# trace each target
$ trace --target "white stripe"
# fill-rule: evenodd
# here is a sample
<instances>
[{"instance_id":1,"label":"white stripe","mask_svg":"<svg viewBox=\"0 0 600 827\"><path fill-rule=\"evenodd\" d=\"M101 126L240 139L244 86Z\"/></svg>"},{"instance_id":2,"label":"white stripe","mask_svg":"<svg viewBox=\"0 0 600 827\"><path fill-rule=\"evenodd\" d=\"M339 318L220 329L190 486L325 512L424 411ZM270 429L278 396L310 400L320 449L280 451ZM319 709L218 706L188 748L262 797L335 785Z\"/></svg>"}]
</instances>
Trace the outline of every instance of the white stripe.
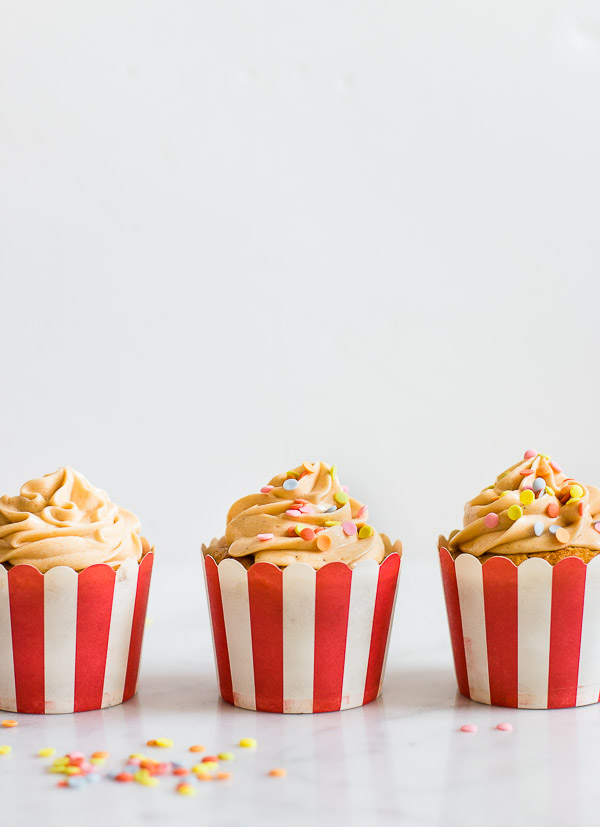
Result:
<instances>
[{"instance_id":1,"label":"white stripe","mask_svg":"<svg viewBox=\"0 0 600 827\"><path fill-rule=\"evenodd\" d=\"M518 566L518 707L523 708L547 708L548 696L550 634L552 592L552 567L546 560L539 558L530 558Z\"/></svg>"},{"instance_id":2,"label":"white stripe","mask_svg":"<svg viewBox=\"0 0 600 827\"><path fill-rule=\"evenodd\" d=\"M139 569L139 564L134 560L128 560L116 570L116 574L111 617L107 650L107 655L102 698L102 707L106 707L121 703L123 699L129 651Z\"/></svg>"},{"instance_id":3,"label":"white stripe","mask_svg":"<svg viewBox=\"0 0 600 827\"><path fill-rule=\"evenodd\" d=\"M78 577L74 570L64 565L50 569L44 576L44 647L45 709L46 713L66 713L73 712L74 706L76 635Z\"/></svg>"},{"instance_id":4,"label":"white stripe","mask_svg":"<svg viewBox=\"0 0 600 827\"><path fill-rule=\"evenodd\" d=\"M286 567L283 573L283 681L284 692L283 711L292 713L313 712L314 683L315 619L316 571L305 563L295 563Z\"/></svg>"},{"instance_id":5,"label":"white stripe","mask_svg":"<svg viewBox=\"0 0 600 827\"><path fill-rule=\"evenodd\" d=\"M5 567L0 563L0 709L16 713L16 690L15 685L12 640L12 635L8 586L8 573Z\"/></svg>"},{"instance_id":6,"label":"white stripe","mask_svg":"<svg viewBox=\"0 0 600 827\"><path fill-rule=\"evenodd\" d=\"M462 554L457 557L455 564L461 614L470 699L483 703L490 704L489 674L488 667L482 569L482 564L477 558L469 554Z\"/></svg>"},{"instance_id":7,"label":"white stripe","mask_svg":"<svg viewBox=\"0 0 600 827\"><path fill-rule=\"evenodd\" d=\"M379 697L382 691L383 684L387 663L388 653L393 625L395 612L396 603L398 592L398 586L400 577L400 573L402 570L402 566L400 561L394 592L394 596L388 631L385 651L377 697Z\"/></svg>"},{"instance_id":8,"label":"white stripe","mask_svg":"<svg viewBox=\"0 0 600 827\"><path fill-rule=\"evenodd\" d=\"M356 707L363 703L372 632L373 616L378 583L379 565L375 560L366 560L355 567L352 573L343 681L341 709Z\"/></svg>"},{"instance_id":9,"label":"white stripe","mask_svg":"<svg viewBox=\"0 0 600 827\"><path fill-rule=\"evenodd\" d=\"M598 702L600 694L600 556L596 556L587 566L582 624L582 630L576 706Z\"/></svg>"},{"instance_id":10,"label":"white stripe","mask_svg":"<svg viewBox=\"0 0 600 827\"><path fill-rule=\"evenodd\" d=\"M229 558L222 561L218 566L218 570L232 682L234 702L236 706L256 710L253 657L247 571L238 561Z\"/></svg>"}]
</instances>

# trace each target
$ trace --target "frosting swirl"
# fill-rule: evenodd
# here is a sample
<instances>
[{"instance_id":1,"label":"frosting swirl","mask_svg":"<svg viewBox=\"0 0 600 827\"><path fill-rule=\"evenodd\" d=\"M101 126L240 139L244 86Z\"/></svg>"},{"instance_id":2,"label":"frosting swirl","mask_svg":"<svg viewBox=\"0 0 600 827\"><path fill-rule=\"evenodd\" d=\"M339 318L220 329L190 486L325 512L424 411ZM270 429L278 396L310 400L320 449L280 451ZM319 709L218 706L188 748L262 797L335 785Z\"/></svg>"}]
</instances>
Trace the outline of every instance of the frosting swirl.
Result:
<instances>
[{"instance_id":1,"label":"frosting swirl","mask_svg":"<svg viewBox=\"0 0 600 827\"><path fill-rule=\"evenodd\" d=\"M600 490L592 486L586 486L565 475L560 467L547 456L528 450L524 459L500 474L494 483L465 505L463 529L451 535L449 546L452 551L469 553L478 556L490 553L501 555L532 554L558 551L572 547L600 551Z\"/></svg>"},{"instance_id":2,"label":"frosting swirl","mask_svg":"<svg viewBox=\"0 0 600 827\"><path fill-rule=\"evenodd\" d=\"M140 526L136 516L114 504L105 492L95 488L81 475L69 467L62 467L55 472L25 483L17 497L0 497L0 563L12 565L27 564L34 566L44 573L54 566L68 566L78 571L93 564L104 563L116 567L131 557L139 561L146 549L139 534Z\"/></svg>"},{"instance_id":3,"label":"frosting swirl","mask_svg":"<svg viewBox=\"0 0 600 827\"><path fill-rule=\"evenodd\" d=\"M226 533L222 543L212 544L208 551L217 558L227 556L237 558L246 565L261 561L271 562L280 567L285 567L294 562L303 562L317 569L332 561L342 561L352 568L361 560L374 559L380 563L391 550L389 540L367 524L368 508L351 497L339 482L335 466L330 467L323 463L305 463L291 471L277 475L259 493L248 495L235 502L228 513Z\"/></svg>"}]
</instances>

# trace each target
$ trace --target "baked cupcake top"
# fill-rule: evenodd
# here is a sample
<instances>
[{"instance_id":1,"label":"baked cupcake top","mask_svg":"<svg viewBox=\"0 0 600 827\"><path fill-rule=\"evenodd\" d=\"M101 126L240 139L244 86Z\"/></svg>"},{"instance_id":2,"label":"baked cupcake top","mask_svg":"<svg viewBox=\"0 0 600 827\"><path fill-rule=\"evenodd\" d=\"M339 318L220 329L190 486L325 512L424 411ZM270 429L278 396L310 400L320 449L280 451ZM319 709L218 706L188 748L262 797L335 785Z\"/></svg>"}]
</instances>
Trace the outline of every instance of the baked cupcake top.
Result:
<instances>
[{"instance_id":1,"label":"baked cupcake top","mask_svg":"<svg viewBox=\"0 0 600 827\"><path fill-rule=\"evenodd\" d=\"M567 547L584 548L600 551L600 490L566 476L559 465L547 456L528 449L523 459L499 475L494 483L465 505L463 529L450 537L449 548L455 552L466 552L478 556L488 553L500 555L530 554L559 551Z\"/></svg>"},{"instance_id":2,"label":"baked cupcake top","mask_svg":"<svg viewBox=\"0 0 600 827\"><path fill-rule=\"evenodd\" d=\"M368 524L368 508L349 495L347 487L341 485L337 475L336 467L317 462L304 464L290 471L277 475L257 493L246 496L234 503L228 514L225 538L217 544L223 553L219 554L212 543L207 552L218 557L228 556L240 559L245 565L261 561L270 562L280 567L285 567L294 562L304 562L317 570L330 561L341 561L352 567L362 560L373 559L380 563L391 549L389 541Z\"/></svg>"},{"instance_id":3,"label":"baked cupcake top","mask_svg":"<svg viewBox=\"0 0 600 827\"><path fill-rule=\"evenodd\" d=\"M34 566L43 573L56 566L68 566L78 571L94 564L103 563L116 567L130 558L141 559L144 550L138 517L114 504L105 492L94 487L80 474L69 467L61 467L55 472L25 483L17 497L1 496L0 501L0 563L13 565L26 564Z\"/></svg>"}]
</instances>

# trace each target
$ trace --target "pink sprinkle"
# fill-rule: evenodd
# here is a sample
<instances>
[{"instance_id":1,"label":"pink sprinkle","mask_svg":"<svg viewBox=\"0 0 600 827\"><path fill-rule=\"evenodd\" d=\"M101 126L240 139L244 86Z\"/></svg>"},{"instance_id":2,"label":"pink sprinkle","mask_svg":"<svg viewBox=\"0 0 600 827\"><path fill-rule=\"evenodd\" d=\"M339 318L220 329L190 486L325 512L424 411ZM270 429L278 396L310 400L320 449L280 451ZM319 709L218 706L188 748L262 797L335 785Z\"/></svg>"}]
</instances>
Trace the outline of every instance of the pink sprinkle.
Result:
<instances>
[{"instance_id":1,"label":"pink sprinkle","mask_svg":"<svg viewBox=\"0 0 600 827\"><path fill-rule=\"evenodd\" d=\"M524 459L529 459L537 456L537 452L531 449L529 449L525 451L524 455Z\"/></svg>"},{"instance_id":2,"label":"pink sprinkle","mask_svg":"<svg viewBox=\"0 0 600 827\"><path fill-rule=\"evenodd\" d=\"M477 726L473 724L465 724L460 727L460 731L462 732L469 733L477 733Z\"/></svg>"},{"instance_id":3,"label":"pink sprinkle","mask_svg":"<svg viewBox=\"0 0 600 827\"><path fill-rule=\"evenodd\" d=\"M523 476L528 476L535 473L532 469L523 469L518 473Z\"/></svg>"},{"instance_id":4,"label":"pink sprinkle","mask_svg":"<svg viewBox=\"0 0 600 827\"><path fill-rule=\"evenodd\" d=\"M367 511L368 508L367 505L362 505L357 514L357 519L362 517Z\"/></svg>"},{"instance_id":5,"label":"pink sprinkle","mask_svg":"<svg viewBox=\"0 0 600 827\"><path fill-rule=\"evenodd\" d=\"M312 514L314 511L313 507L309 505L303 505L298 509L300 513L305 514Z\"/></svg>"},{"instance_id":6,"label":"pink sprinkle","mask_svg":"<svg viewBox=\"0 0 600 827\"><path fill-rule=\"evenodd\" d=\"M496 727L496 729L500 731L509 732L513 731L513 726L509 723L499 723Z\"/></svg>"},{"instance_id":7,"label":"pink sprinkle","mask_svg":"<svg viewBox=\"0 0 600 827\"><path fill-rule=\"evenodd\" d=\"M128 762L128 765L136 766L140 766L141 764L141 759L137 758L129 758L127 764Z\"/></svg>"},{"instance_id":8,"label":"pink sprinkle","mask_svg":"<svg viewBox=\"0 0 600 827\"><path fill-rule=\"evenodd\" d=\"M349 493L349 487L345 485L343 485L342 488L343 491L347 493Z\"/></svg>"},{"instance_id":9,"label":"pink sprinkle","mask_svg":"<svg viewBox=\"0 0 600 827\"><path fill-rule=\"evenodd\" d=\"M266 485L260 489L261 493L269 493L272 489L273 491L274 486L270 485Z\"/></svg>"},{"instance_id":10,"label":"pink sprinkle","mask_svg":"<svg viewBox=\"0 0 600 827\"><path fill-rule=\"evenodd\" d=\"M301 498L295 498L294 503L305 504L305 505L310 503L309 502L307 499Z\"/></svg>"},{"instance_id":11,"label":"pink sprinkle","mask_svg":"<svg viewBox=\"0 0 600 827\"><path fill-rule=\"evenodd\" d=\"M583 502L581 502L578 507L578 512L580 516L583 516L584 510L584 506Z\"/></svg>"},{"instance_id":12,"label":"pink sprinkle","mask_svg":"<svg viewBox=\"0 0 600 827\"><path fill-rule=\"evenodd\" d=\"M262 542L266 541L271 540L275 537L273 533L262 533L257 535L257 539Z\"/></svg>"},{"instance_id":13,"label":"pink sprinkle","mask_svg":"<svg viewBox=\"0 0 600 827\"><path fill-rule=\"evenodd\" d=\"M494 529L499 523L499 518L498 514L492 512L486 515L484 519L484 523L486 527Z\"/></svg>"},{"instance_id":14,"label":"pink sprinkle","mask_svg":"<svg viewBox=\"0 0 600 827\"><path fill-rule=\"evenodd\" d=\"M290 509L285 512L287 516L294 517L298 517L302 516L301 511L297 509Z\"/></svg>"},{"instance_id":15,"label":"pink sprinkle","mask_svg":"<svg viewBox=\"0 0 600 827\"><path fill-rule=\"evenodd\" d=\"M351 536L357 533L357 527L355 523L351 521L344 521L342 524L342 528L344 532L347 536Z\"/></svg>"},{"instance_id":16,"label":"pink sprinkle","mask_svg":"<svg viewBox=\"0 0 600 827\"><path fill-rule=\"evenodd\" d=\"M600 533L600 522L595 522L593 525L594 529L598 532Z\"/></svg>"},{"instance_id":17,"label":"pink sprinkle","mask_svg":"<svg viewBox=\"0 0 600 827\"><path fill-rule=\"evenodd\" d=\"M67 753L67 756L71 762L78 760L83 760L85 759L85 755L83 753L79 752L69 752L71 753Z\"/></svg>"},{"instance_id":18,"label":"pink sprinkle","mask_svg":"<svg viewBox=\"0 0 600 827\"><path fill-rule=\"evenodd\" d=\"M562 472L562 468L556 463L552 461L549 462L550 466L555 472L560 473Z\"/></svg>"},{"instance_id":19,"label":"pink sprinkle","mask_svg":"<svg viewBox=\"0 0 600 827\"><path fill-rule=\"evenodd\" d=\"M79 763L80 768L83 773L88 773L94 770L94 766L90 763L86 761L83 761L80 765Z\"/></svg>"}]
</instances>

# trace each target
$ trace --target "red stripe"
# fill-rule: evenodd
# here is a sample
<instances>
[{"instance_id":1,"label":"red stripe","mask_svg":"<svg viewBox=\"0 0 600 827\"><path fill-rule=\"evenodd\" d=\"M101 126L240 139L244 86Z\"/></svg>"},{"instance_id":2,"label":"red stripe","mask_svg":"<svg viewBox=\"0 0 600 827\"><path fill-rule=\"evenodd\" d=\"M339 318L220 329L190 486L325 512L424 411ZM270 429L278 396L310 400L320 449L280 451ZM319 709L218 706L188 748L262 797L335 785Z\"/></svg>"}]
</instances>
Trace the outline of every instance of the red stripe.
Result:
<instances>
[{"instance_id":1,"label":"red stripe","mask_svg":"<svg viewBox=\"0 0 600 827\"><path fill-rule=\"evenodd\" d=\"M217 565L212 557L206 555L204 559L210 610L220 691L223 700L233 705L234 701L230 666L223 610L220 586Z\"/></svg>"},{"instance_id":2,"label":"red stripe","mask_svg":"<svg viewBox=\"0 0 600 827\"><path fill-rule=\"evenodd\" d=\"M142 644L145 626L145 622L154 555L151 551L143 557L139 567L129 651L123 698L123 702L132 697L136 692Z\"/></svg>"},{"instance_id":3,"label":"red stripe","mask_svg":"<svg viewBox=\"0 0 600 827\"><path fill-rule=\"evenodd\" d=\"M390 628L400 565L400 555L393 553L382 562L379 572L377 591L374 609L372 632L363 703L367 704L377 697L379 690Z\"/></svg>"},{"instance_id":4,"label":"red stripe","mask_svg":"<svg viewBox=\"0 0 600 827\"><path fill-rule=\"evenodd\" d=\"M490 697L491 705L518 707L518 569L509 559L500 557L485 562L482 566Z\"/></svg>"},{"instance_id":5,"label":"red stripe","mask_svg":"<svg viewBox=\"0 0 600 827\"><path fill-rule=\"evenodd\" d=\"M256 707L257 711L283 712L283 594L282 571L272 564L259 562L249 568L248 575L249 602L254 666L254 676Z\"/></svg>"},{"instance_id":6,"label":"red stripe","mask_svg":"<svg viewBox=\"0 0 600 827\"><path fill-rule=\"evenodd\" d=\"M549 665L548 708L574 707L576 703L586 572L586 565L578 558L572 557L563 559L553 567Z\"/></svg>"},{"instance_id":7,"label":"red stripe","mask_svg":"<svg viewBox=\"0 0 600 827\"><path fill-rule=\"evenodd\" d=\"M45 713L44 623L44 577L34 566L24 565L16 565L8 574L14 669L17 711L23 713Z\"/></svg>"},{"instance_id":8,"label":"red stripe","mask_svg":"<svg viewBox=\"0 0 600 827\"><path fill-rule=\"evenodd\" d=\"M459 690L462 695L470 698L462 625L462 620L454 560L446 548L440 548L439 553L442 579L445 596L450 633L453 652L456 676Z\"/></svg>"},{"instance_id":9,"label":"red stripe","mask_svg":"<svg viewBox=\"0 0 600 827\"><path fill-rule=\"evenodd\" d=\"M101 708L108 642L116 573L108 564L97 564L84 569L78 576L77 622L75 670L75 689L74 712L83 711Z\"/></svg>"},{"instance_id":10,"label":"red stripe","mask_svg":"<svg viewBox=\"0 0 600 827\"><path fill-rule=\"evenodd\" d=\"M314 686L313 695L313 712L321 712L337 710L341 708L348 617L349 609L352 571L345 563L335 562L326 565L316 573L315 618Z\"/></svg>"}]
</instances>

